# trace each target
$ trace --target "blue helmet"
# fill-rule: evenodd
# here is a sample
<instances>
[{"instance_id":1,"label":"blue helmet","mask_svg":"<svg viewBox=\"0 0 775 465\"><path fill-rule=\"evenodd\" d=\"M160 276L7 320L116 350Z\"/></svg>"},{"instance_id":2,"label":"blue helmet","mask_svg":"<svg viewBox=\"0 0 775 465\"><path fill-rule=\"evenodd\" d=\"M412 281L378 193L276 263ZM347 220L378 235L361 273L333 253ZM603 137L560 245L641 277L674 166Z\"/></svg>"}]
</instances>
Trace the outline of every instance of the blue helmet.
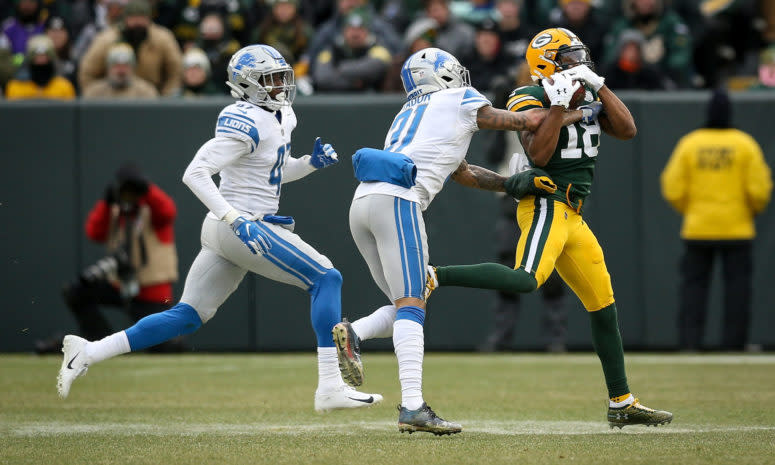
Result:
<instances>
[{"instance_id":1,"label":"blue helmet","mask_svg":"<svg viewBox=\"0 0 775 465\"><path fill-rule=\"evenodd\" d=\"M415 53L406 60L401 70L401 77L408 99L414 98L418 96L448 88L454 88L470 86L470 75L468 71L452 54L437 48L426 48Z\"/></svg>"},{"instance_id":2,"label":"blue helmet","mask_svg":"<svg viewBox=\"0 0 775 465\"><path fill-rule=\"evenodd\" d=\"M231 58L227 68L228 78L226 84L230 87L232 96L271 110L276 110L283 106L290 106L295 96L296 90L293 69L275 48L265 45L251 45L238 50ZM272 94L279 87L279 92Z\"/></svg>"}]
</instances>

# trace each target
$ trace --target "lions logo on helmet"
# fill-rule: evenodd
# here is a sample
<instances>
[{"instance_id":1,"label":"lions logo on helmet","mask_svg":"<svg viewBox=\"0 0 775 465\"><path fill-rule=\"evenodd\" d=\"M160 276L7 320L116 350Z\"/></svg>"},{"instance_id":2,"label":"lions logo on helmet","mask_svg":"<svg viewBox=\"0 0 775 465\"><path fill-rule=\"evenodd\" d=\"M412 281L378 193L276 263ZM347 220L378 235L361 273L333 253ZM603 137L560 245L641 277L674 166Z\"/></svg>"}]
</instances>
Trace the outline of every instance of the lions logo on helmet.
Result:
<instances>
[{"instance_id":1,"label":"lions logo on helmet","mask_svg":"<svg viewBox=\"0 0 775 465\"><path fill-rule=\"evenodd\" d=\"M426 48L415 53L406 60L401 70L401 77L408 99L447 88L454 88L470 86L470 75L467 69L461 65L452 54L437 48Z\"/></svg>"},{"instance_id":2,"label":"lions logo on helmet","mask_svg":"<svg viewBox=\"0 0 775 465\"><path fill-rule=\"evenodd\" d=\"M274 111L283 106L290 106L295 96L296 89L293 69L275 48L265 45L252 45L243 48L236 52L232 57L227 68L228 78L227 84L231 90L231 96Z\"/></svg>"},{"instance_id":3,"label":"lions logo on helmet","mask_svg":"<svg viewBox=\"0 0 775 465\"><path fill-rule=\"evenodd\" d=\"M531 41L526 52L526 58L533 81L546 78L557 72L567 69L580 64L585 64L594 69L590 56L589 50L574 33L564 28L551 28L540 32Z\"/></svg>"}]
</instances>

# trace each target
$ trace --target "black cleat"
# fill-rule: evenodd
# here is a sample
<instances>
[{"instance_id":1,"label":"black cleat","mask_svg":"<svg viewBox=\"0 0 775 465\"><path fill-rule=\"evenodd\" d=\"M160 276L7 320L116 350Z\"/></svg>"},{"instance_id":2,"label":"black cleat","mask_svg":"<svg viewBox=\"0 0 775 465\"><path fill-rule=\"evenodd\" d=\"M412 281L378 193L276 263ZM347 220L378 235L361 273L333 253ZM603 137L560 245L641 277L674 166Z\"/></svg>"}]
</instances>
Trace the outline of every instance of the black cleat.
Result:
<instances>
[{"instance_id":1,"label":"black cleat","mask_svg":"<svg viewBox=\"0 0 775 465\"><path fill-rule=\"evenodd\" d=\"M399 412L398 426L401 433L406 432L410 433L417 432L429 432L435 435L450 435L462 432L462 425L447 421L437 416L433 410L424 402L418 410L408 410L399 404L398 408Z\"/></svg>"},{"instance_id":2,"label":"black cleat","mask_svg":"<svg viewBox=\"0 0 775 465\"><path fill-rule=\"evenodd\" d=\"M622 428L628 425L637 425L656 426L667 424L671 422L673 418L673 414L666 411L656 410L643 406L636 398L633 403L624 407L617 408L609 407L607 417L611 430L615 427Z\"/></svg>"}]
</instances>

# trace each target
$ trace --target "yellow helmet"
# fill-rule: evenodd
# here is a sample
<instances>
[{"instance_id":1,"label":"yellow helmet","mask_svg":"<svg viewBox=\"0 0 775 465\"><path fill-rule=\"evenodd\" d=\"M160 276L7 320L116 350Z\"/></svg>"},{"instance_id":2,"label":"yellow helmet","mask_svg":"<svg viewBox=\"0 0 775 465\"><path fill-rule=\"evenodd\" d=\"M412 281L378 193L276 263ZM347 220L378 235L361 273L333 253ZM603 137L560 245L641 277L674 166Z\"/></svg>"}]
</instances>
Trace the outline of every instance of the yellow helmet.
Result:
<instances>
[{"instance_id":1,"label":"yellow helmet","mask_svg":"<svg viewBox=\"0 0 775 465\"><path fill-rule=\"evenodd\" d=\"M537 80L548 77L555 73L583 63L593 68L589 50L573 32L564 28L551 28L540 32L531 41L526 52L526 58L532 79Z\"/></svg>"}]
</instances>

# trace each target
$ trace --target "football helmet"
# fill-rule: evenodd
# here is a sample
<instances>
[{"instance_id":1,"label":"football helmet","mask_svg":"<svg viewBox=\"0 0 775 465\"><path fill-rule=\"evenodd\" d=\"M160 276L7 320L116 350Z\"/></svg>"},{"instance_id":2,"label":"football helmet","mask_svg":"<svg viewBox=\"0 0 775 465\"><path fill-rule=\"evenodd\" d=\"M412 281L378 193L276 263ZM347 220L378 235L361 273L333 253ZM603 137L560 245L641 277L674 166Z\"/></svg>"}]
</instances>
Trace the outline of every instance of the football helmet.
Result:
<instances>
[{"instance_id":1,"label":"football helmet","mask_svg":"<svg viewBox=\"0 0 775 465\"><path fill-rule=\"evenodd\" d=\"M437 48L426 48L415 53L408 58L402 67L400 75L406 92L409 99L448 88L466 87L471 85L469 72L452 54Z\"/></svg>"},{"instance_id":2,"label":"football helmet","mask_svg":"<svg viewBox=\"0 0 775 465\"><path fill-rule=\"evenodd\" d=\"M227 68L228 78L227 84L233 97L246 101L273 111L283 106L290 106L295 96L296 88L293 69L276 49L267 45L251 45L238 50L231 58ZM272 92L278 89L280 92Z\"/></svg>"},{"instance_id":3,"label":"football helmet","mask_svg":"<svg viewBox=\"0 0 775 465\"><path fill-rule=\"evenodd\" d=\"M585 64L594 70L594 65L591 60L589 50L573 32L564 28L551 28L538 33L531 41L526 52L526 58L532 79L537 80L549 77L553 74L580 64Z\"/></svg>"}]
</instances>

